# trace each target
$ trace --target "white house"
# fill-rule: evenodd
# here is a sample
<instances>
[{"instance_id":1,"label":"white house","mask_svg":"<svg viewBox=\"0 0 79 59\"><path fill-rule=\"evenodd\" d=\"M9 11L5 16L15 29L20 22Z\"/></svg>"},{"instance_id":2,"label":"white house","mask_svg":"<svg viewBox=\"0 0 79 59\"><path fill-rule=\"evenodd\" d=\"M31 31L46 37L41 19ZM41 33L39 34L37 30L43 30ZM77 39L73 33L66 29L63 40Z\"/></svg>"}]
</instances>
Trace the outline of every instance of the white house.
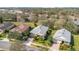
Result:
<instances>
[{"instance_id":1,"label":"white house","mask_svg":"<svg viewBox=\"0 0 79 59\"><path fill-rule=\"evenodd\" d=\"M73 19L73 23L79 26L79 19Z\"/></svg>"},{"instance_id":2,"label":"white house","mask_svg":"<svg viewBox=\"0 0 79 59\"><path fill-rule=\"evenodd\" d=\"M71 39L71 32L67 31L69 30L63 29L59 29L61 30L56 30L58 31L54 34L53 38L54 40L53 41L57 43L58 42L62 42L62 40L65 44L70 45Z\"/></svg>"},{"instance_id":3,"label":"white house","mask_svg":"<svg viewBox=\"0 0 79 59\"><path fill-rule=\"evenodd\" d=\"M10 43L8 39L6 38L2 39L4 40L0 40L0 50L9 51L10 49L11 44Z\"/></svg>"},{"instance_id":4,"label":"white house","mask_svg":"<svg viewBox=\"0 0 79 59\"><path fill-rule=\"evenodd\" d=\"M48 27L46 26L40 25L38 26L31 31L30 33L34 36L38 35L44 38L46 34L47 30L48 32Z\"/></svg>"}]
</instances>

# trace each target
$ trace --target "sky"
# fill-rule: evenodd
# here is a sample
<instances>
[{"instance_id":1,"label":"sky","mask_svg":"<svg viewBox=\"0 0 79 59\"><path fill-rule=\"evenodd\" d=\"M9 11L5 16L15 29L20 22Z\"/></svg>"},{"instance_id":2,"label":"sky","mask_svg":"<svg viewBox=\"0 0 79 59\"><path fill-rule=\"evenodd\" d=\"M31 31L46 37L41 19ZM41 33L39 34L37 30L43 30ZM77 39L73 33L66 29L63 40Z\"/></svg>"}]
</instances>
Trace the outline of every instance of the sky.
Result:
<instances>
[{"instance_id":1,"label":"sky","mask_svg":"<svg viewBox=\"0 0 79 59\"><path fill-rule=\"evenodd\" d=\"M79 7L79 1L77 0L0 0L0 7Z\"/></svg>"}]
</instances>

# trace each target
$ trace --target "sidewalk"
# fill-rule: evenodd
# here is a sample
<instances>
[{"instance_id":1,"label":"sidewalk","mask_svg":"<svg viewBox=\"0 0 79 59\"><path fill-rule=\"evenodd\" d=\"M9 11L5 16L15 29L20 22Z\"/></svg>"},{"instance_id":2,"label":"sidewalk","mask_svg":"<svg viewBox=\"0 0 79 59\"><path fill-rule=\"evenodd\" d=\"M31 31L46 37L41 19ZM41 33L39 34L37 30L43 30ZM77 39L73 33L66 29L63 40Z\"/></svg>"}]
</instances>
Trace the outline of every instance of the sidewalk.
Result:
<instances>
[{"instance_id":1,"label":"sidewalk","mask_svg":"<svg viewBox=\"0 0 79 59\"><path fill-rule=\"evenodd\" d=\"M55 42L49 50L50 51L59 51L60 44L57 44Z\"/></svg>"},{"instance_id":2,"label":"sidewalk","mask_svg":"<svg viewBox=\"0 0 79 59\"><path fill-rule=\"evenodd\" d=\"M24 42L24 45L29 46L31 45L34 39L35 38L28 38L27 41Z\"/></svg>"}]
</instances>

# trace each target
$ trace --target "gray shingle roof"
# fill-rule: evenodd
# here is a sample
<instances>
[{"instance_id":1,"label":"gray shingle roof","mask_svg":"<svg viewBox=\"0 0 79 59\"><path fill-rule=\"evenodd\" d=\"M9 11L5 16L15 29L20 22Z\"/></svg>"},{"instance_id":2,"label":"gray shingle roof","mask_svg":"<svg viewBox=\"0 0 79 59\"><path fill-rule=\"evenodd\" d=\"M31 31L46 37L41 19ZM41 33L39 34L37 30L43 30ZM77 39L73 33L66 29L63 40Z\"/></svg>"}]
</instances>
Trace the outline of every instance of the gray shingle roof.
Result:
<instances>
[{"instance_id":1,"label":"gray shingle roof","mask_svg":"<svg viewBox=\"0 0 79 59\"><path fill-rule=\"evenodd\" d=\"M9 22L6 22L0 25L0 29L3 30L10 28L13 24Z\"/></svg>"},{"instance_id":2,"label":"gray shingle roof","mask_svg":"<svg viewBox=\"0 0 79 59\"><path fill-rule=\"evenodd\" d=\"M48 27L41 25L39 26L38 26L31 31L30 33L37 34L35 35L45 36L48 29Z\"/></svg>"},{"instance_id":3,"label":"gray shingle roof","mask_svg":"<svg viewBox=\"0 0 79 59\"><path fill-rule=\"evenodd\" d=\"M67 42L71 42L71 34L68 30L64 29L61 29L57 31L53 37L55 40L59 40Z\"/></svg>"}]
</instances>

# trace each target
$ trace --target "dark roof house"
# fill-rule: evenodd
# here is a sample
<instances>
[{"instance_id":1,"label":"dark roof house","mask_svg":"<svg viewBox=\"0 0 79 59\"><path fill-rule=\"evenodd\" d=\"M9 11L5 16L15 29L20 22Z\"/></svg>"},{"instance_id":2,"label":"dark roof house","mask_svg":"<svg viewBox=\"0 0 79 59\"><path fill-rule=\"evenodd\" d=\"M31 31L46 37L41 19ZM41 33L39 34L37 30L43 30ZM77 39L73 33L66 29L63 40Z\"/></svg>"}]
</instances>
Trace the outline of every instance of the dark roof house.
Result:
<instances>
[{"instance_id":1,"label":"dark roof house","mask_svg":"<svg viewBox=\"0 0 79 59\"><path fill-rule=\"evenodd\" d=\"M2 23L4 24L0 24L0 32L4 32L3 31L12 29L15 25L13 23L7 22Z\"/></svg>"}]
</instances>

